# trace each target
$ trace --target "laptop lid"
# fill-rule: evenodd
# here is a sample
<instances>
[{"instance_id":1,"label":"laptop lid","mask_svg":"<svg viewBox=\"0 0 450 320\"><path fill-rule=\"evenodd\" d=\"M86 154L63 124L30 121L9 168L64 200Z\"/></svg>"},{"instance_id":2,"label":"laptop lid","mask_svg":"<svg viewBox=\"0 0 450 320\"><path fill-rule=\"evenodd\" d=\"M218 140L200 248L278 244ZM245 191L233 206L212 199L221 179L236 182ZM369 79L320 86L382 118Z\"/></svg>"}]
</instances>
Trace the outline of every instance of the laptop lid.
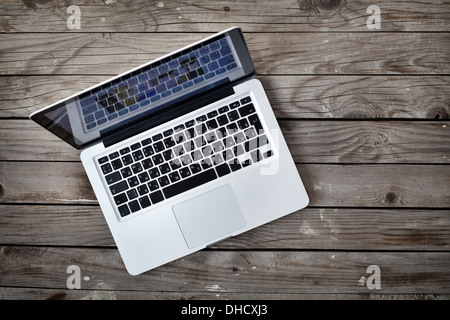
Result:
<instances>
[{"instance_id":1,"label":"laptop lid","mask_svg":"<svg viewBox=\"0 0 450 320\"><path fill-rule=\"evenodd\" d=\"M79 150L101 140L109 145L200 107L218 99L223 95L230 94L233 85L254 76L255 72L241 29L236 27L224 31L110 79L32 114L30 118Z\"/></svg>"}]
</instances>

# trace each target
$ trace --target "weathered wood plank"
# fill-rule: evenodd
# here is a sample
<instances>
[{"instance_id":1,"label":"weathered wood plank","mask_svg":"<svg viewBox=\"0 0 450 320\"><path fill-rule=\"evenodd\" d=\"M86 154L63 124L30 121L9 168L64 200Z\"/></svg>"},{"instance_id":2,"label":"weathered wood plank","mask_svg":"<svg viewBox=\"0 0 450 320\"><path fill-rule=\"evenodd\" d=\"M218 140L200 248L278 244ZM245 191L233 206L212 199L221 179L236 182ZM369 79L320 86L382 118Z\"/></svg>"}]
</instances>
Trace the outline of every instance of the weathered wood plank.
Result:
<instances>
[{"instance_id":1,"label":"weathered wood plank","mask_svg":"<svg viewBox=\"0 0 450 320\"><path fill-rule=\"evenodd\" d=\"M120 290L104 290L100 289L90 290L72 290L62 288L58 289L15 287L0 287L0 299L5 300L190 300L188 301L197 300L264 300L448 300L450 295L446 294L411 293L401 294L380 294L372 291L367 293L317 293L290 293L238 292L229 293L225 292L218 293L213 291L197 292L191 292L187 287L184 291L170 292L155 292Z\"/></svg>"},{"instance_id":2,"label":"weathered wood plank","mask_svg":"<svg viewBox=\"0 0 450 320\"><path fill-rule=\"evenodd\" d=\"M450 271L448 267L450 253L360 252L276 252L254 251L235 252L225 251L201 251L135 277L127 274L117 250L113 249L60 248L46 247L20 247L6 246L0 248L0 286L21 287L24 283L33 288L57 288L66 289L67 275L67 266L76 265L80 266L82 279L81 290L126 290L156 292L189 292L226 294L232 298L234 293L244 293L263 292L267 294L332 293L347 293L362 294L373 293L365 286L368 277L367 266L378 265L381 271L381 289L376 293L401 294L421 293L432 294L450 294Z\"/></svg>"},{"instance_id":3,"label":"weathered wood plank","mask_svg":"<svg viewBox=\"0 0 450 320\"><path fill-rule=\"evenodd\" d=\"M315 75L313 76L258 76L265 88L270 101L277 117L288 118L378 118L448 119L450 114L450 94L447 88L450 87L450 76L341 76ZM105 80L111 76L71 76L43 76L23 77L9 76L1 78L2 86L0 90L0 117L28 117L31 113Z\"/></svg>"},{"instance_id":4,"label":"weathered wood plank","mask_svg":"<svg viewBox=\"0 0 450 320\"><path fill-rule=\"evenodd\" d=\"M380 207L417 207L446 208L450 206L450 165L442 165L358 165L302 164L297 166L309 195L311 206ZM97 203L96 199L81 164L77 162L0 162L0 203L24 203L87 204Z\"/></svg>"},{"instance_id":5,"label":"weathered wood plank","mask_svg":"<svg viewBox=\"0 0 450 320\"><path fill-rule=\"evenodd\" d=\"M450 249L450 210L425 210L359 209L337 208L307 208L243 234L215 244L213 248L230 250L249 249L257 249L274 250L278 249L301 250L374 250L423 250L445 251ZM0 234L0 243L15 245L51 246L57 244L63 246L99 246L115 247L114 241L98 206L71 206L1 205L0 210L0 224L2 228Z\"/></svg>"},{"instance_id":6,"label":"weathered wood plank","mask_svg":"<svg viewBox=\"0 0 450 320\"><path fill-rule=\"evenodd\" d=\"M263 74L400 74L450 74L450 37L444 33L377 33L270 33L246 34L247 43L258 73ZM159 34L139 33L88 33L55 33L47 34L14 33L0 35L3 49L0 58L0 75L83 74L110 74L114 65L114 73L118 74L203 38L209 34L201 33L187 34L175 33Z\"/></svg>"},{"instance_id":7,"label":"weathered wood plank","mask_svg":"<svg viewBox=\"0 0 450 320\"><path fill-rule=\"evenodd\" d=\"M450 164L450 125L445 122L430 122L388 121L384 122L376 121L294 121L280 120L280 126L293 156L296 162L323 163L435 163ZM0 160L17 161L79 161L79 151L64 143L60 139L29 120L0 120Z\"/></svg>"},{"instance_id":8,"label":"weathered wood plank","mask_svg":"<svg viewBox=\"0 0 450 320\"><path fill-rule=\"evenodd\" d=\"M365 1L321 1L317 0L249 1L219 1L199 2L191 0L180 2L150 2L142 0L130 2L77 0L69 3L80 6L81 14L81 32L151 32L178 31L182 32L219 31L229 26L240 25L245 31L258 32L339 31L368 31L366 24L368 18L367 7L372 4ZM395 1L379 0L375 3L380 7L382 20L381 31L447 31L449 22L448 2L435 0L423 2L413 1ZM58 1L26 1L25 4L11 0L1 3L0 30L4 32L70 32L66 25L66 21L70 14L66 13L67 5Z\"/></svg>"}]
</instances>

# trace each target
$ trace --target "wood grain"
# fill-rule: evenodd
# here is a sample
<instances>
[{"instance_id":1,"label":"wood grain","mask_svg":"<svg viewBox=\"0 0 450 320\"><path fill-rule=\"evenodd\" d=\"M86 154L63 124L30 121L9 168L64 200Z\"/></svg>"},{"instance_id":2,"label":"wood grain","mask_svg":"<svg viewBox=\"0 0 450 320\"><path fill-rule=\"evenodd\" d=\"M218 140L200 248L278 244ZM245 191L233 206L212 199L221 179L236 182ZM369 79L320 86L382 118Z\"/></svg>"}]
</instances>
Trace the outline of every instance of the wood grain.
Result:
<instances>
[{"instance_id":1,"label":"wood grain","mask_svg":"<svg viewBox=\"0 0 450 320\"><path fill-rule=\"evenodd\" d=\"M376 293L401 294L423 293L432 294L445 294L449 291L450 270L441 262L450 260L450 254L446 252L441 253L431 252L422 253L412 252L322 252L282 251L278 252L256 251L235 252L231 251L201 251L135 277L127 274L116 249L39 247L23 247L5 246L0 248L0 287L19 287L26 283L27 287L42 288L57 288L66 289L67 267L71 265L78 265L82 273L81 289L87 290L125 290L155 292L175 292L187 294L213 292L218 295L233 298L234 293L244 293L263 292L267 294L295 294L347 293L360 294L371 293L365 284L369 275L366 271L369 265L378 265L381 270L381 289Z\"/></svg>"},{"instance_id":2,"label":"wood grain","mask_svg":"<svg viewBox=\"0 0 450 320\"><path fill-rule=\"evenodd\" d=\"M379 121L297 121L281 120L279 123L295 162L324 163L426 163L450 164L450 126L447 122ZM36 124L28 120L0 120L0 160L15 161L79 161L80 151L73 148Z\"/></svg>"},{"instance_id":3,"label":"wood grain","mask_svg":"<svg viewBox=\"0 0 450 320\"><path fill-rule=\"evenodd\" d=\"M435 165L431 166L421 165L343 165L303 164L297 166L309 195L311 206L386 207L398 207L445 208L450 206L450 188L444 187L450 185L450 165ZM96 199L80 162L0 162L1 191L0 196L0 203L49 204L97 204Z\"/></svg>"},{"instance_id":4,"label":"wood grain","mask_svg":"<svg viewBox=\"0 0 450 320\"><path fill-rule=\"evenodd\" d=\"M357 76L301 75L299 76L257 76L262 82L277 117L283 118L322 119L336 118L341 119L404 119L449 119L450 111L450 94L448 88L450 84L450 76ZM27 77L8 76L0 78L2 85L0 89L0 117L27 117L33 112L108 79L110 76L54 76L50 75Z\"/></svg>"},{"instance_id":5,"label":"wood grain","mask_svg":"<svg viewBox=\"0 0 450 320\"><path fill-rule=\"evenodd\" d=\"M261 74L301 74L305 75L318 74L373 74L439 74L444 75L450 73L450 39L446 33L328 33L266 33L246 34L245 37L257 72ZM71 34L65 33L36 34L26 33L0 34L0 40L3 44L2 53L0 57L0 75L87 74L93 75L100 74L119 74L210 35L203 33L196 33L188 36L180 33L155 34L143 33L75 33Z\"/></svg>"},{"instance_id":6,"label":"wood grain","mask_svg":"<svg viewBox=\"0 0 450 320\"><path fill-rule=\"evenodd\" d=\"M448 251L450 247L450 210L406 210L380 209L322 208L307 208L237 236L213 245L213 249L242 250L351 250L400 250L409 251L419 250ZM80 247L116 247L99 206L68 205L0 205L0 224L2 228L0 235L0 243L15 245L50 246L56 243L61 246Z\"/></svg>"},{"instance_id":7,"label":"wood grain","mask_svg":"<svg viewBox=\"0 0 450 320\"><path fill-rule=\"evenodd\" d=\"M198 32L217 32L231 26L239 25L247 32L291 32L314 31L368 31L366 24L369 15L366 10L370 4L365 1L280 0L274 1L266 0L200 2L192 0L180 2L164 1L164 6L143 0L130 2L114 1L107 5L105 1L76 0L69 3L80 6L82 16L80 32ZM70 15L66 11L68 4L58 1L39 1L35 0L25 1L25 5L16 1L1 1L0 30L4 32L71 32L66 25L66 21ZM448 2L435 0L423 2L413 1L395 1L379 0L375 3L381 8L382 23L380 28L384 31L447 31L449 20Z\"/></svg>"}]
</instances>

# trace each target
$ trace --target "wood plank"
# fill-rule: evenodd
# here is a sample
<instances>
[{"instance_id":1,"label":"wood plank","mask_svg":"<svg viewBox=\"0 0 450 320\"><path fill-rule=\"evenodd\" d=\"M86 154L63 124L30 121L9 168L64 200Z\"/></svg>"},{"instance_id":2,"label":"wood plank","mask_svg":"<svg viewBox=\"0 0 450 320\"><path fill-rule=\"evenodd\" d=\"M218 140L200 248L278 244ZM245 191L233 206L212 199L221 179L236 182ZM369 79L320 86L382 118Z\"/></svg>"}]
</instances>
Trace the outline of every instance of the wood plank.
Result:
<instances>
[{"instance_id":1,"label":"wood plank","mask_svg":"<svg viewBox=\"0 0 450 320\"><path fill-rule=\"evenodd\" d=\"M370 4L365 1L323 1L315 0L249 1L219 1L200 3L193 0L178 2L155 2L150 4L143 0L130 2L112 1L106 6L104 1L75 0L69 4L81 6L81 32L151 32L178 31L182 32L219 31L229 26L240 25L245 31L258 32L339 31L368 31L366 24L369 15L366 10ZM381 31L448 31L449 14L447 1L395 1L379 0L375 3L380 7L382 20ZM70 32L65 24L70 14L66 13L67 6L54 1L26 1L25 5L16 1L3 1L0 7L2 24L0 30L6 32Z\"/></svg>"},{"instance_id":2,"label":"wood plank","mask_svg":"<svg viewBox=\"0 0 450 320\"><path fill-rule=\"evenodd\" d=\"M293 156L295 162L324 163L423 163L450 164L450 126L446 122L378 121L292 121L280 120L280 126ZM0 160L17 161L79 161L80 151L73 148L49 132L29 120L0 120Z\"/></svg>"},{"instance_id":3,"label":"wood plank","mask_svg":"<svg viewBox=\"0 0 450 320\"><path fill-rule=\"evenodd\" d=\"M90 290L82 290L58 289L15 287L0 287L0 299L5 300L186 300L190 301L195 300L271 300L446 300L450 299L450 295L446 294L411 293L401 294L382 294L371 291L367 293L321 293L317 294L313 293L275 293L253 292L249 293L245 292L237 292L229 293L223 292L219 293L211 291L200 292L191 292L188 287L184 291L170 292L155 292L120 290L104 290L100 289Z\"/></svg>"},{"instance_id":4,"label":"wood plank","mask_svg":"<svg viewBox=\"0 0 450 320\"><path fill-rule=\"evenodd\" d=\"M450 119L450 94L447 89L450 85L450 76L334 76L324 75L302 76L257 76L264 86L277 118L350 118L354 119L367 118ZM0 117L27 117L33 112L108 79L110 76L71 76L50 76L19 77L11 76L1 77L2 85L0 89Z\"/></svg>"},{"instance_id":5,"label":"wood plank","mask_svg":"<svg viewBox=\"0 0 450 320\"><path fill-rule=\"evenodd\" d=\"M241 249L268 250L284 249L293 250L371 250L375 249L380 250L439 251L450 250L450 210L415 210L369 209L329 208L307 208L240 235L215 244L213 249L237 250ZM57 244L61 246L106 247L116 247L99 207L97 206L1 205L0 224L2 228L0 235L0 243L15 245L51 246Z\"/></svg>"},{"instance_id":6,"label":"wood plank","mask_svg":"<svg viewBox=\"0 0 450 320\"><path fill-rule=\"evenodd\" d=\"M445 208L450 207L450 166L446 165L354 165L302 164L297 166L309 195L311 206L380 207L396 207ZM95 204L97 201L81 164L77 162L0 162L0 203L49 204Z\"/></svg>"},{"instance_id":7,"label":"wood plank","mask_svg":"<svg viewBox=\"0 0 450 320\"><path fill-rule=\"evenodd\" d=\"M21 247L5 246L0 248L0 286L19 287L26 283L28 287L40 288L67 289L66 284L69 275L66 271L69 265L79 265L81 272L81 290L125 290L155 292L213 292L219 295L226 294L233 299L233 293L246 293L263 292L267 294L332 293L344 293L365 294L374 292L366 288L366 282L371 273L366 273L368 265L378 265L381 272L381 288L375 293L400 294L422 293L429 294L448 294L450 290L450 272L448 266L450 259L450 253L382 252L312 252L284 251L280 252L260 251L201 251L135 277L127 274L117 250L113 249L99 249L48 247Z\"/></svg>"},{"instance_id":8,"label":"wood plank","mask_svg":"<svg viewBox=\"0 0 450 320\"><path fill-rule=\"evenodd\" d=\"M391 33L378 32L374 33L263 33L257 34L249 33L245 35L257 72L261 74L333 74L337 75L350 74L450 74L450 37L444 33ZM0 58L0 75L85 74L111 74L112 70L117 74L138 66L169 52L173 51L209 35L202 33L187 34L175 33L116 33L112 34L88 33L54 33L48 34L13 33L0 35L4 50Z\"/></svg>"}]
</instances>

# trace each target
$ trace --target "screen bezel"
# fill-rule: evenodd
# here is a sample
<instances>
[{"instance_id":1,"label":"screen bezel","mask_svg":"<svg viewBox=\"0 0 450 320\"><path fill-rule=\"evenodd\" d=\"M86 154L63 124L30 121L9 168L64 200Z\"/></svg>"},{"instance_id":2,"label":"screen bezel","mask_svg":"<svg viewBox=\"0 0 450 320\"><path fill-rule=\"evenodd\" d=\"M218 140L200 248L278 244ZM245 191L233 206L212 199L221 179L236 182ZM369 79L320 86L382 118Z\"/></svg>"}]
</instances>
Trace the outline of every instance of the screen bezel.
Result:
<instances>
[{"instance_id":1,"label":"screen bezel","mask_svg":"<svg viewBox=\"0 0 450 320\"><path fill-rule=\"evenodd\" d=\"M247 47L242 31L239 27L234 27L199 41L147 63L100 83L60 101L47 107L37 111L30 115L30 119L34 121L48 130L77 149L83 149L90 145L94 144L111 134L116 133L122 130L126 130L127 125L120 126L95 139L79 145L75 140L73 134L45 115L64 107L65 108L66 103L73 99L75 99L90 91L106 86L125 78L144 69L150 69L168 61L171 58L181 54L184 51L194 48L199 45L204 45L215 41L227 36L229 36L232 42L242 66L244 72L243 76L228 83L231 85L238 83L255 76L256 72ZM171 103L164 108L157 110L153 113L143 115L142 119L138 118L133 122L148 121L152 115L160 115L166 112L170 113ZM192 95L180 101L176 101L177 105L192 99ZM217 89L216 87L202 92L202 95L208 94Z\"/></svg>"}]
</instances>

